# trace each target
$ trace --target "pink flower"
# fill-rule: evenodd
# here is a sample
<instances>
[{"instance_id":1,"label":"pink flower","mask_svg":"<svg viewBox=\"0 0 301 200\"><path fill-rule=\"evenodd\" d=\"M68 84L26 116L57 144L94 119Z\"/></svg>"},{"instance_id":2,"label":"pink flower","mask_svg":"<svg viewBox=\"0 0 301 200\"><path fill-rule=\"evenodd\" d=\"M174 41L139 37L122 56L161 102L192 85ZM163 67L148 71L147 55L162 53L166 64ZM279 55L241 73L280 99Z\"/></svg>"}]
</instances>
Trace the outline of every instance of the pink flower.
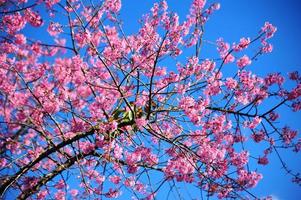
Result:
<instances>
[{"instance_id":1,"label":"pink flower","mask_svg":"<svg viewBox=\"0 0 301 200\"><path fill-rule=\"evenodd\" d=\"M77 43L79 47L83 47L88 44L91 40L91 35L90 31L86 30L85 32L79 32L75 34L74 38Z\"/></svg>"},{"instance_id":2,"label":"pink flower","mask_svg":"<svg viewBox=\"0 0 301 200\"><path fill-rule=\"evenodd\" d=\"M265 156L263 157L259 157L258 160L258 164L265 165L267 165L269 162L268 158Z\"/></svg>"},{"instance_id":3,"label":"pink flower","mask_svg":"<svg viewBox=\"0 0 301 200\"><path fill-rule=\"evenodd\" d=\"M284 77L282 76L278 73L273 73L275 74L269 74L265 79L265 85L270 86L274 84L278 84L279 86L283 85L284 81Z\"/></svg>"},{"instance_id":4,"label":"pink flower","mask_svg":"<svg viewBox=\"0 0 301 200\"><path fill-rule=\"evenodd\" d=\"M110 188L109 191L110 192L108 192L104 195L108 198L118 198L119 195L120 197L121 193L119 190Z\"/></svg>"},{"instance_id":5,"label":"pink flower","mask_svg":"<svg viewBox=\"0 0 301 200\"><path fill-rule=\"evenodd\" d=\"M47 190L43 190L39 192L38 191L37 198L37 199L41 200L42 199L46 199L44 198L48 195L48 191Z\"/></svg>"},{"instance_id":6,"label":"pink flower","mask_svg":"<svg viewBox=\"0 0 301 200\"><path fill-rule=\"evenodd\" d=\"M224 42L222 37L217 40L217 49L220 55L220 56L224 61L224 63L227 63L234 62L235 59L233 55L229 53L230 47L229 43Z\"/></svg>"},{"instance_id":7,"label":"pink flower","mask_svg":"<svg viewBox=\"0 0 301 200\"><path fill-rule=\"evenodd\" d=\"M25 14L25 18L32 26L37 27L42 26L43 22L42 18L41 17L38 13L33 11L30 9L26 9Z\"/></svg>"},{"instance_id":8,"label":"pink flower","mask_svg":"<svg viewBox=\"0 0 301 200\"><path fill-rule=\"evenodd\" d=\"M60 0L45 0L45 3L48 8L54 7L52 6L60 2Z\"/></svg>"},{"instance_id":9,"label":"pink flower","mask_svg":"<svg viewBox=\"0 0 301 200\"><path fill-rule=\"evenodd\" d=\"M47 29L48 33L52 36L56 36L60 33L63 32L62 27L59 23L50 22L50 24Z\"/></svg>"},{"instance_id":10,"label":"pink flower","mask_svg":"<svg viewBox=\"0 0 301 200\"><path fill-rule=\"evenodd\" d=\"M232 164L239 168L240 168L247 164L248 162L249 153L247 151L243 151L239 153L234 152L232 156L231 155L231 160Z\"/></svg>"},{"instance_id":11,"label":"pink flower","mask_svg":"<svg viewBox=\"0 0 301 200\"><path fill-rule=\"evenodd\" d=\"M114 148L114 157L118 159L121 159L122 157L123 148L117 144L116 144Z\"/></svg>"},{"instance_id":12,"label":"pink flower","mask_svg":"<svg viewBox=\"0 0 301 200\"><path fill-rule=\"evenodd\" d=\"M115 175L114 176L110 176L109 179L112 183L117 184L119 184L121 180L121 178L119 176Z\"/></svg>"},{"instance_id":13,"label":"pink flower","mask_svg":"<svg viewBox=\"0 0 301 200\"><path fill-rule=\"evenodd\" d=\"M298 84L297 87L294 88L288 95L288 99L291 100L295 99L301 96L301 84Z\"/></svg>"},{"instance_id":14,"label":"pink flower","mask_svg":"<svg viewBox=\"0 0 301 200\"><path fill-rule=\"evenodd\" d=\"M251 61L247 55L244 55L244 56L237 60L237 63L238 67L243 68L246 66L251 64Z\"/></svg>"},{"instance_id":15,"label":"pink flower","mask_svg":"<svg viewBox=\"0 0 301 200\"><path fill-rule=\"evenodd\" d=\"M279 118L279 114L274 112L275 111L273 111L269 113L269 116L271 121L275 121Z\"/></svg>"},{"instance_id":16,"label":"pink flower","mask_svg":"<svg viewBox=\"0 0 301 200\"><path fill-rule=\"evenodd\" d=\"M264 131L258 131L260 132L253 133L251 136L256 143L259 143L260 141L264 140L265 136L265 135Z\"/></svg>"},{"instance_id":17,"label":"pink flower","mask_svg":"<svg viewBox=\"0 0 301 200\"><path fill-rule=\"evenodd\" d=\"M72 196L74 197L78 195L78 190L77 189L74 189L70 190L71 197Z\"/></svg>"},{"instance_id":18,"label":"pink flower","mask_svg":"<svg viewBox=\"0 0 301 200\"><path fill-rule=\"evenodd\" d=\"M217 42L217 49L219 53L224 54L229 51L230 47L229 43L224 42L223 38L218 38L216 42Z\"/></svg>"},{"instance_id":19,"label":"pink flower","mask_svg":"<svg viewBox=\"0 0 301 200\"><path fill-rule=\"evenodd\" d=\"M58 182L57 183L55 186L55 188L60 189L66 188L64 187L66 186L64 180L61 180Z\"/></svg>"},{"instance_id":20,"label":"pink flower","mask_svg":"<svg viewBox=\"0 0 301 200\"><path fill-rule=\"evenodd\" d=\"M141 118L135 119L136 124L139 130L142 130L145 125L147 125L148 121L149 120L147 120L143 117Z\"/></svg>"},{"instance_id":21,"label":"pink flower","mask_svg":"<svg viewBox=\"0 0 301 200\"><path fill-rule=\"evenodd\" d=\"M214 81L210 83L209 82L204 92L204 94L208 95L209 96L213 96L219 94L221 91L222 81L216 81L218 80Z\"/></svg>"},{"instance_id":22,"label":"pink flower","mask_svg":"<svg viewBox=\"0 0 301 200\"><path fill-rule=\"evenodd\" d=\"M227 78L225 84L226 87L230 89L235 89L237 85L237 81L235 79L231 78Z\"/></svg>"},{"instance_id":23,"label":"pink flower","mask_svg":"<svg viewBox=\"0 0 301 200\"><path fill-rule=\"evenodd\" d=\"M16 34L15 37L16 39L15 40L16 44L21 45L27 44L26 43L26 37L22 34Z\"/></svg>"},{"instance_id":24,"label":"pink flower","mask_svg":"<svg viewBox=\"0 0 301 200\"><path fill-rule=\"evenodd\" d=\"M193 163L193 161L185 157L180 157L181 156L169 160L166 167L163 168L163 172L164 172L166 177L168 178L172 178L174 177L179 181L191 182L191 176L195 170L192 164L189 163Z\"/></svg>"},{"instance_id":25,"label":"pink flower","mask_svg":"<svg viewBox=\"0 0 301 200\"><path fill-rule=\"evenodd\" d=\"M297 101L293 103L292 106L294 112L296 112L300 110L301 110L301 101Z\"/></svg>"},{"instance_id":26,"label":"pink flower","mask_svg":"<svg viewBox=\"0 0 301 200\"><path fill-rule=\"evenodd\" d=\"M301 139L300 137L294 146L294 150L292 151L296 152L299 152L301 149Z\"/></svg>"},{"instance_id":27,"label":"pink flower","mask_svg":"<svg viewBox=\"0 0 301 200\"><path fill-rule=\"evenodd\" d=\"M124 185L128 187L132 187L135 186L135 178L133 177L129 177L131 178L127 178L124 182Z\"/></svg>"},{"instance_id":28,"label":"pink flower","mask_svg":"<svg viewBox=\"0 0 301 200\"><path fill-rule=\"evenodd\" d=\"M18 31L19 31L25 27L26 22L23 16L18 12L17 13L10 15L5 15L2 19L2 21L4 25L5 27L6 25L7 31L9 34L13 34Z\"/></svg>"},{"instance_id":29,"label":"pink flower","mask_svg":"<svg viewBox=\"0 0 301 200\"><path fill-rule=\"evenodd\" d=\"M297 131L292 130L288 127L284 127L282 130L282 138L285 143L286 145L287 143L287 145L291 143L293 139L297 136Z\"/></svg>"},{"instance_id":30,"label":"pink flower","mask_svg":"<svg viewBox=\"0 0 301 200\"><path fill-rule=\"evenodd\" d=\"M54 198L55 196L55 200L65 200L66 199L65 196L65 192L61 190L59 190L55 193Z\"/></svg>"},{"instance_id":31,"label":"pink flower","mask_svg":"<svg viewBox=\"0 0 301 200\"><path fill-rule=\"evenodd\" d=\"M245 121L245 126L251 129L257 128L256 127L261 123L262 119L259 117L257 116L255 117L254 117L252 121Z\"/></svg>"},{"instance_id":32,"label":"pink flower","mask_svg":"<svg viewBox=\"0 0 301 200\"><path fill-rule=\"evenodd\" d=\"M184 97L180 100L179 104L179 108L184 109L182 110L189 111L187 110L193 108L195 104L195 100L191 97Z\"/></svg>"},{"instance_id":33,"label":"pink flower","mask_svg":"<svg viewBox=\"0 0 301 200\"><path fill-rule=\"evenodd\" d=\"M238 171L238 182L243 186L250 188L255 187L259 181L260 180L262 179L262 175L258 173L254 172L247 172L246 170L242 169Z\"/></svg>"},{"instance_id":34,"label":"pink flower","mask_svg":"<svg viewBox=\"0 0 301 200\"><path fill-rule=\"evenodd\" d=\"M83 142L85 141L80 141L79 143L79 147L82 152L86 154L87 154L93 151L94 149L95 151L95 144L92 143L87 141Z\"/></svg>"},{"instance_id":35,"label":"pink flower","mask_svg":"<svg viewBox=\"0 0 301 200\"><path fill-rule=\"evenodd\" d=\"M266 34L265 37L267 39L273 37L274 34L277 30L277 28L268 22L265 22L265 23L261 30L263 32Z\"/></svg>"},{"instance_id":36,"label":"pink flower","mask_svg":"<svg viewBox=\"0 0 301 200\"><path fill-rule=\"evenodd\" d=\"M264 53L271 53L273 49L273 48L272 44L265 42L267 41L262 41L261 44L262 42L262 46L261 51Z\"/></svg>"},{"instance_id":37,"label":"pink flower","mask_svg":"<svg viewBox=\"0 0 301 200\"><path fill-rule=\"evenodd\" d=\"M214 3L212 6L214 10L219 10L221 6L220 3Z\"/></svg>"},{"instance_id":38,"label":"pink flower","mask_svg":"<svg viewBox=\"0 0 301 200\"><path fill-rule=\"evenodd\" d=\"M240 51L246 48L247 48L250 43L250 38L241 38L239 44L235 45L237 44L233 44L233 47L234 51Z\"/></svg>"},{"instance_id":39,"label":"pink flower","mask_svg":"<svg viewBox=\"0 0 301 200\"><path fill-rule=\"evenodd\" d=\"M116 129L117 131L118 126L118 122L117 122L114 120L110 122L104 126L105 130L111 132L115 131Z\"/></svg>"},{"instance_id":40,"label":"pink flower","mask_svg":"<svg viewBox=\"0 0 301 200\"><path fill-rule=\"evenodd\" d=\"M6 165L7 164L7 160L4 158L0 158L0 168L4 168Z\"/></svg>"},{"instance_id":41,"label":"pink flower","mask_svg":"<svg viewBox=\"0 0 301 200\"><path fill-rule=\"evenodd\" d=\"M156 193L152 193L148 195L145 199L146 200L154 200L156 196Z\"/></svg>"},{"instance_id":42,"label":"pink flower","mask_svg":"<svg viewBox=\"0 0 301 200\"><path fill-rule=\"evenodd\" d=\"M114 12L118 12L121 8L121 0L106 0L104 4L106 9L108 9L110 11Z\"/></svg>"},{"instance_id":43,"label":"pink flower","mask_svg":"<svg viewBox=\"0 0 301 200\"><path fill-rule=\"evenodd\" d=\"M203 0L194 0L192 4L191 14L194 16L196 15L198 16L201 12L205 5L205 2L207 1Z\"/></svg>"},{"instance_id":44,"label":"pink flower","mask_svg":"<svg viewBox=\"0 0 301 200\"><path fill-rule=\"evenodd\" d=\"M102 184L105 180L105 176L98 175L95 179L95 180L98 184Z\"/></svg>"},{"instance_id":45,"label":"pink flower","mask_svg":"<svg viewBox=\"0 0 301 200\"><path fill-rule=\"evenodd\" d=\"M300 75L299 75L298 71L294 71L294 72L289 73L289 78L292 80L299 80L300 79Z\"/></svg>"}]
</instances>

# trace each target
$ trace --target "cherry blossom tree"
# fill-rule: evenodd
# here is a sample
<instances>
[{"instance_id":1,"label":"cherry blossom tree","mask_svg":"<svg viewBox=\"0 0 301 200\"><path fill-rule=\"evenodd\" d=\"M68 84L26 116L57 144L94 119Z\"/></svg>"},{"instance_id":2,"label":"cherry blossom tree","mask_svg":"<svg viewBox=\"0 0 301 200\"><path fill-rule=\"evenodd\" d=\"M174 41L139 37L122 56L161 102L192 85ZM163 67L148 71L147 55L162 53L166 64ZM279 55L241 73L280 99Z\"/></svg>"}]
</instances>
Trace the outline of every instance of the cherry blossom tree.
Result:
<instances>
[{"instance_id":1,"label":"cherry blossom tree","mask_svg":"<svg viewBox=\"0 0 301 200\"><path fill-rule=\"evenodd\" d=\"M177 191L177 185L184 184L202 191L205 196L215 196L219 198L258 198L250 190L263 178L262 174L256 170L256 165L268 165L270 154L277 154L285 173L289 174L294 182L300 184L300 174L289 169L278 152L282 147L299 153L301 147L301 141L297 136L297 131L287 126L280 126L278 122L282 120L277 112L278 107L285 107L289 113L301 110L301 77L298 72L274 73L261 77L251 71L252 63L261 56L272 52L273 46L269 42L277 28L267 21L259 30L254 29L255 37L242 37L232 45L220 38L213 42L217 49L217 58L203 58L204 28L210 16L220 8L219 4L206 5L204 0L193 0L186 17L180 19L176 13L169 11L166 1L155 3L148 13L142 16L140 29L132 35L125 34L120 16L121 0L86 1L72 0L61 1L57 0L0 0L0 44L0 175L0 193L3 200L12 195L19 199L89 199L120 198L124 195L137 199L153 199L161 192L176 195L184 191ZM262 149L262 157L253 157L246 145ZM32 38L27 28L39 34L41 38ZM235 69L233 74L225 73L230 67ZM284 86L285 78L293 87ZM252 55L245 51L250 48L255 50Z\"/></svg>"}]
</instances>

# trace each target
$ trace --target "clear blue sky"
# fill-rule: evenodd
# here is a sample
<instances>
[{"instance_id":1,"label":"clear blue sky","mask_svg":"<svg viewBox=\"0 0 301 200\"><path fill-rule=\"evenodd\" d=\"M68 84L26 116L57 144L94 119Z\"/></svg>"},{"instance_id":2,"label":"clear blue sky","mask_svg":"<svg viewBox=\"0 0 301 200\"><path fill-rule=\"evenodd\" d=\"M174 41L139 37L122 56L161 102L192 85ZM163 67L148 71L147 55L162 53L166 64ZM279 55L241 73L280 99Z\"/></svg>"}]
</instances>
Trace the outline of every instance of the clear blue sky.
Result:
<instances>
[{"instance_id":1,"label":"clear blue sky","mask_svg":"<svg viewBox=\"0 0 301 200\"><path fill-rule=\"evenodd\" d=\"M274 37L271 41L274 47L274 51L270 54L260 57L258 61L253 62L251 69L255 72L262 75L272 72L281 72L285 75L287 72L296 70L301 71L301 1L295 0L286 1L284 0L222 0L218 1L208 1L207 5L213 2L221 2L221 9L215 13L213 15L205 27L206 32L204 38L213 41L222 36L227 41L231 43L236 42L242 37L247 36L251 37L257 34L264 22L268 21L277 27L278 29ZM290 182L291 177L285 175L285 172L281 168L279 160L275 156L270 158L271 165L260 167L257 169L264 174L264 178L253 191L259 197L271 194L276 199L285 200L283 199L298 200L301 198L301 188ZM150 8L155 1L153 0L144 1L130 0L124 0L121 13L124 20L124 26L127 33L131 33L136 32L139 26L136 19L140 18L142 14L148 12ZM301 115L296 113L289 113L284 109L280 109L283 124L289 125L301 132ZM280 151L281 155L291 168L297 171L301 172L301 163L300 154L290 153L286 151ZM183 20L187 13L191 1L176 1L168 0L169 7L174 11L179 13L181 19ZM216 57L217 53L211 55ZM212 53L208 53L209 57Z\"/></svg>"}]
</instances>

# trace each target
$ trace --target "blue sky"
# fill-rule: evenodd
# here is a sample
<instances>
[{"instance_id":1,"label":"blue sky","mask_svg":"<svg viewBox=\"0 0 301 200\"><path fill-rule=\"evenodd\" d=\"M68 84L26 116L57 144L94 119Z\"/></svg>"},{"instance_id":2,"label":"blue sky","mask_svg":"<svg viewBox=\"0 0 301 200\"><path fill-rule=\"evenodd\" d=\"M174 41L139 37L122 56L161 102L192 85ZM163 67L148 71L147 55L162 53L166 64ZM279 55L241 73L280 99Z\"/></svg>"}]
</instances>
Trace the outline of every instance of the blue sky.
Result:
<instances>
[{"instance_id":1,"label":"blue sky","mask_svg":"<svg viewBox=\"0 0 301 200\"><path fill-rule=\"evenodd\" d=\"M282 0L222 0L218 1L208 1L207 5L214 2L221 2L221 9L213 14L205 27L205 31L204 39L213 41L222 36L228 43L237 42L242 37L254 37L258 32L264 23L268 21L277 27L276 35L270 40L274 47L274 51L270 54L262 56L252 64L251 70L258 74L263 75L272 72L280 72L284 75L291 71L301 70L301 12L301 2L297 0L292 0L288 1ZM271 165L265 166L259 166L258 170L263 173L264 177L262 181L258 184L258 187L252 190L258 197L271 195L276 199L286 199L295 200L300 199L301 195L301 188L290 182L291 177L286 175L280 164L278 159L275 155L270 157ZM139 27L137 20L143 14L148 12L154 2L153 0L145 1L129 0L124 0L121 15L123 20L126 33L135 33ZM282 125L289 125L301 132L301 126L300 121L301 117L300 113L292 113L287 111L287 109L279 109L281 116ZM301 162L300 155L283 150L279 152L289 166L296 171L301 171ZM190 1L172 1L168 1L170 9L178 13L183 21L188 11ZM217 57L217 54L212 53L215 48L208 46L208 52L203 52L209 56Z\"/></svg>"}]
</instances>

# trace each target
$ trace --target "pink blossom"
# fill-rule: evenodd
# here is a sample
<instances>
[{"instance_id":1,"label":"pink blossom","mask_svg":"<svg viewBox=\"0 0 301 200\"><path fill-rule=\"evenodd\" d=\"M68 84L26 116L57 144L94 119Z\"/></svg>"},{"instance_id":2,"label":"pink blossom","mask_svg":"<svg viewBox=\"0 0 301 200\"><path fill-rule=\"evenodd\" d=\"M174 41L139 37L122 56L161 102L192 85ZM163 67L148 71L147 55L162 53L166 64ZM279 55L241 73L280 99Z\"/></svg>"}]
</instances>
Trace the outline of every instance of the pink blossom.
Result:
<instances>
[{"instance_id":1,"label":"pink blossom","mask_svg":"<svg viewBox=\"0 0 301 200\"><path fill-rule=\"evenodd\" d=\"M30 9L26 9L25 14L25 18L27 21L28 22L33 26L36 27L42 26L43 22L43 21L41 17L38 13L33 11Z\"/></svg>"},{"instance_id":2,"label":"pink blossom","mask_svg":"<svg viewBox=\"0 0 301 200\"><path fill-rule=\"evenodd\" d=\"M202 162L207 163L222 161L224 159L226 151L224 150L226 149L215 147L217 146L212 145L209 143L202 143L199 148L197 152L198 156L199 155Z\"/></svg>"},{"instance_id":3,"label":"pink blossom","mask_svg":"<svg viewBox=\"0 0 301 200\"><path fill-rule=\"evenodd\" d=\"M206 1L202 0L194 0L192 4L193 5L193 9L194 8L197 10L201 10L204 6Z\"/></svg>"},{"instance_id":4,"label":"pink blossom","mask_svg":"<svg viewBox=\"0 0 301 200\"><path fill-rule=\"evenodd\" d=\"M252 121L246 121L245 125L251 129L253 129L257 127L260 123L262 120L260 117L256 116L257 117L254 117Z\"/></svg>"},{"instance_id":5,"label":"pink blossom","mask_svg":"<svg viewBox=\"0 0 301 200\"><path fill-rule=\"evenodd\" d=\"M48 194L48 191L46 190L40 190L42 191L38 192L37 197L37 199L45 199Z\"/></svg>"},{"instance_id":6,"label":"pink blossom","mask_svg":"<svg viewBox=\"0 0 301 200\"><path fill-rule=\"evenodd\" d=\"M224 42L223 38L219 38L217 41L217 49L220 55L220 56L224 61L224 63L227 63L234 62L235 59L233 55L231 54L230 53L230 44L225 42Z\"/></svg>"},{"instance_id":7,"label":"pink blossom","mask_svg":"<svg viewBox=\"0 0 301 200\"><path fill-rule=\"evenodd\" d=\"M104 176L100 176L100 175L95 178L95 179L98 184L102 184L105 180L105 177Z\"/></svg>"},{"instance_id":8,"label":"pink blossom","mask_svg":"<svg viewBox=\"0 0 301 200\"><path fill-rule=\"evenodd\" d=\"M145 199L146 200L154 200L156 195L156 193L152 193L148 195Z\"/></svg>"},{"instance_id":9,"label":"pink blossom","mask_svg":"<svg viewBox=\"0 0 301 200\"><path fill-rule=\"evenodd\" d=\"M256 143L258 143L263 140L264 140L265 136L264 130L263 132L261 129L261 131L253 133L251 136Z\"/></svg>"},{"instance_id":10,"label":"pink blossom","mask_svg":"<svg viewBox=\"0 0 301 200\"><path fill-rule=\"evenodd\" d=\"M269 74L265 79L265 84L268 86L270 86L274 84L278 84L280 86L282 85L284 81L284 77L282 77L279 73L275 73L273 74Z\"/></svg>"},{"instance_id":11,"label":"pink blossom","mask_svg":"<svg viewBox=\"0 0 301 200\"><path fill-rule=\"evenodd\" d=\"M290 93L289 91L288 98L290 100L292 100L297 98L301 96L301 84L298 84L297 87L295 87Z\"/></svg>"},{"instance_id":12,"label":"pink blossom","mask_svg":"<svg viewBox=\"0 0 301 200\"><path fill-rule=\"evenodd\" d=\"M163 170L167 178L171 178L176 177L178 182L179 181L191 182L191 176L194 171L195 171L194 167L190 164L187 163L191 163L193 162L186 159L188 158L182 157L178 157L168 161L167 165Z\"/></svg>"},{"instance_id":13,"label":"pink blossom","mask_svg":"<svg viewBox=\"0 0 301 200\"><path fill-rule=\"evenodd\" d=\"M243 68L246 66L251 64L251 61L248 56L244 55L244 56L238 59L237 62L238 67Z\"/></svg>"},{"instance_id":14,"label":"pink blossom","mask_svg":"<svg viewBox=\"0 0 301 200\"><path fill-rule=\"evenodd\" d=\"M267 41L262 41L262 46L261 51L264 53L271 53L273 49L273 45L269 43L265 42Z\"/></svg>"},{"instance_id":15,"label":"pink blossom","mask_svg":"<svg viewBox=\"0 0 301 200\"><path fill-rule=\"evenodd\" d=\"M250 38L241 38L239 43L236 45L237 44L233 44L233 47L234 51L240 51L247 48L250 43Z\"/></svg>"},{"instance_id":16,"label":"pink blossom","mask_svg":"<svg viewBox=\"0 0 301 200\"><path fill-rule=\"evenodd\" d=\"M64 180L61 180L55 184L55 188L60 189L62 189L66 187L65 182Z\"/></svg>"},{"instance_id":17,"label":"pink blossom","mask_svg":"<svg viewBox=\"0 0 301 200\"><path fill-rule=\"evenodd\" d=\"M121 195L121 191L118 191L120 190L110 188L109 191L104 195L108 198L117 198Z\"/></svg>"},{"instance_id":18,"label":"pink blossom","mask_svg":"<svg viewBox=\"0 0 301 200\"><path fill-rule=\"evenodd\" d=\"M226 87L230 89L235 89L237 85L237 81L235 79L231 78L227 78L225 84Z\"/></svg>"},{"instance_id":19,"label":"pink blossom","mask_svg":"<svg viewBox=\"0 0 301 200\"><path fill-rule=\"evenodd\" d=\"M268 38L266 39L273 37L274 34L277 30L277 28L268 22L265 22L265 23L261 30L265 33L265 38Z\"/></svg>"},{"instance_id":20,"label":"pink blossom","mask_svg":"<svg viewBox=\"0 0 301 200\"><path fill-rule=\"evenodd\" d=\"M282 137L285 143L286 145L287 143L287 145L291 143L293 139L297 136L297 131L292 130L288 127L284 127L282 130Z\"/></svg>"},{"instance_id":21,"label":"pink blossom","mask_svg":"<svg viewBox=\"0 0 301 200\"><path fill-rule=\"evenodd\" d=\"M116 175L114 176L110 176L109 179L112 183L117 184L119 184L121 180L122 179L118 176Z\"/></svg>"},{"instance_id":22,"label":"pink blossom","mask_svg":"<svg viewBox=\"0 0 301 200\"><path fill-rule=\"evenodd\" d=\"M54 196L55 200L65 200L66 199L65 196L66 195L64 191L60 190L58 190L55 194Z\"/></svg>"},{"instance_id":23,"label":"pink blossom","mask_svg":"<svg viewBox=\"0 0 301 200\"><path fill-rule=\"evenodd\" d=\"M301 110L301 101L300 100L295 102L292 104L293 111L296 112L300 110Z\"/></svg>"},{"instance_id":24,"label":"pink blossom","mask_svg":"<svg viewBox=\"0 0 301 200\"><path fill-rule=\"evenodd\" d=\"M59 23L55 22L57 23L53 22L50 22L50 23L47 29L48 33L52 36L56 36L60 33L63 32L62 27Z\"/></svg>"},{"instance_id":25,"label":"pink blossom","mask_svg":"<svg viewBox=\"0 0 301 200\"><path fill-rule=\"evenodd\" d=\"M88 44L91 40L91 35L90 31L86 30L85 32L79 32L74 35L74 38L78 45L78 46L82 48L83 47Z\"/></svg>"},{"instance_id":26,"label":"pink blossom","mask_svg":"<svg viewBox=\"0 0 301 200\"><path fill-rule=\"evenodd\" d=\"M130 177L128 178L124 181L124 185L128 187L132 187L135 186L135 178L134 177Z\"/></svg>"},{"instance_id":27,"label":"pink blossom","mask_svg":"<svg viewBox=\"0 0 301 200\"><path fill-rule=\"evenodd\" d=\"M269 116L271 121L275 121L279 118L279 114L273 111L269 113Z\"/></svg>"},{"instance_id":28,"label":"pink blossom","mask_svg":"<svg viewBox=\"0 0 301 200\"><path fill-rule=\"evenodd\" d=\"M294 71L294 72L289 73L289 78L292 80L299 80L300 79L300 75L299 75L298 71Z\"/></svg>"},{"instance_id":29,"label":"pink blossom","mask_svg":"<svg viewBox=\"0 0 301 200\"><path fill-rule=\"evenodd\" d=\"M247 151L243 151L239 153L234 152L231 156L231 160L232 164L239 168L240 168L247 164L248 160L249 154Z\"/></svg>"},{"instance_id":30,"label":"pink blossom","mask_svg":"<svg viewBox=\"0 0 301 200\"><path fill-rule=\"evenodd\" d=\"M231 54L226 54L228 55L225 55L221 57L224 61L225 64L234 62L235 61L235 57Z\"/></svg>"},{"instance_id":31,"label":"pink blossom","mask_svg":"<svg viewBox=\"0 0 301 200\"><path fill-rule=\"evenodd\" d=\"M298 140L294 146L294 150L292 151L296 152L299 152L301 149L301 139L298 139Z\"/></svg>"},{"instance_id":32,"label":"pink blossom","mask_svg":"<svg viewBox=\"0 0 301 200\"><path fill-rule=\"evenodd\" d=\"M217 42L217 49L220 53L225 54L225 52L226 52L230 49L230 45L228 43L224 42L223 38L218 38L216 42Z\"/></svg>"},{"instance_id":33,"label":"pink blossom","mask_svg":"<svg viewBox=\"0 0 301 200\"><path fill-rule=\"evenodd\" d=\"M38 178L37 177L29 176L31 177L26 177L24 178L22 186L21 185L22 190L26 190L31 188L35 186L38 182Z\"/></svg>"},{"instance_id":34,"label":"pink blossom","mask_svg":"<svg viewBox=\"0 0 301 200\"><path fill-rule=\"evenodd\" d=\"M259 157L258 160L258 164L265 165L267 165L269 162L268 158L265 156L263 157Z\"/></svg>"},{"instance_id":35,"label":"pink blossom","mask_svg":"<svg viewBox=\"0 0 301 200\"><path fill-rule=\"evenodd\" d=\"M118 122L117 122L114 120L110 122L104 126L105 130L111 132L115 132L113 131L117 130L118 126Z\"/></svg>"},{"instance_id":36,"label":"pink blossom","mask_svg":"<svg viewBox=\"0 0 301 200\"><path fill-rule=\"evenodd\" d=\"M54 6L56 4L60 2L60 0L45 0L45 3L48 8L50 8Z\"/></svg>"},{"instance_id":37,"label":"pink blossom","mask_svg":"<svg viewBox=\"0 0 301 200\"><path fill-rule=\"evenodd\" d=\"M123 148L117 144L116 144L114 148L114 157L118 159L121 159L122 157Z\"/></svg>"},{"instance_id":38,"label":"pink blossom","mask_svg":"<svg viewBox=\"0 0 301 200\"><path fill-rule=\"evenodd\" d=\"M108 9L110 11L114 12L118 12L121 8L121 0L106 0L104 4L107 10Z\"/></svg>"},{"instance_id":39,"label":"pink blossom","mask_svg":"<svg viewBox=\"0 0 301 200\"><path fill-rule=\"evenodd\" d=\"M4 25L5 27L6 25L7 31L9 34L13 34L18 31L19 31L25 27L26 22L23 16L18 12L11 15L4 15L2 19Z\"/></svg>"},{"instance_id":40,"label":"pink blossom","mask_svg":"<svg viewBox=\"0 0 301 200\"><path fill-rule=\"evenodd\" d=\"M145 125L147 125L148 121L149 120L147 120L143 117L141 118L135 119L136 124L139 130L142 130Z\"/></svg>"},{"instance_id":41,"label":"pink blossom","mask_svg":"<svg viewBox=\"0 0 301 200\"><path fill-rule=\"evenodd\" d=\"M78 190L77 189L74 189L70 190L71 197L72 196L74 197L78 195Z\"/></svg>"},{"instance_id":42,"label":"pink blossom","mask_svg":"<svg viewBox=\"0 0 301 200\"><path fill-rule=\"evenodd\" d=\"M91 152L95 149L95 145L90 142L86 142L80 141L79 143L79 147L82 152L86 154Z\"/></svg>"},{"instance_id":43,"label":"pink blossom","mask_svg":"<svg viewBox=\"0 0 301 200\"><path fill-rule=\"evenodd\" d=\"M146 186L141 183L137 181L134 187L134 189L138 191L139 192L145 192Z\"/></svg>"},{"instance_id":44,"label":"pink blossom","mask_svg":"<svg viewBox=\"0 0 301 200\"><path fill-rule=\"evenodd\" d=\"M16 39L15 40L16 44L21 45L27 44L26 43L26 37L22 34L16 34L15 37Z\"/></svg>"},{"instance_id":45,"label":"pink blossom","mask_svg":"<svg viewBox=\"0 0 301 200\"><path fill-rule=\"evenodd\" d=\"M212 6L214 10L219 10L221 6L220 3L214 3Z\"/></svg>"},{"instance_id":46,"label":"pink blossom","mask_svg":"<svg viewBox=\"0 0 301 200\"><path fill-rule=\"evenodd\" d=\"M209 96L213 96L219 94L221 91L222 81L214 81L210 83L209 82L207 87L204 92L204 93Z\"/></svg>"},{"instance_id":47,"label":"pink blossom","mask_svg":"<svg viewBox=\"0 0 301 200\"><path fill-rule=\"evenodd\" d=\"M192 108L193 108L193 107L195 104L195 100L191 97L184 97L180 100L179 105L179 107L184 110L187 111Z\"/></svg>"},{"instance_id":48,"label":"pink blossom","mask_svg":"<svg viewBox=\"0 0 301 200\"><path fill-rule=\"evenodd\" d=\"M0 168L4 168L6 165L7 164L7 160L4 158L0 158Z\"/></svg>"},{"instance_id":49,"label":"pink blossom","mask_svg":"<svg viewBox=\"0 0 301 200\"><path fill-rule=\"evenodd\" d=\"M255 187L260 180L261 180L263 176L260 174L253 171L254 172L247 172L246 170L242 169L238 171L238 182L243 186L250 188Z\"/></svg>"}]
</instances>

